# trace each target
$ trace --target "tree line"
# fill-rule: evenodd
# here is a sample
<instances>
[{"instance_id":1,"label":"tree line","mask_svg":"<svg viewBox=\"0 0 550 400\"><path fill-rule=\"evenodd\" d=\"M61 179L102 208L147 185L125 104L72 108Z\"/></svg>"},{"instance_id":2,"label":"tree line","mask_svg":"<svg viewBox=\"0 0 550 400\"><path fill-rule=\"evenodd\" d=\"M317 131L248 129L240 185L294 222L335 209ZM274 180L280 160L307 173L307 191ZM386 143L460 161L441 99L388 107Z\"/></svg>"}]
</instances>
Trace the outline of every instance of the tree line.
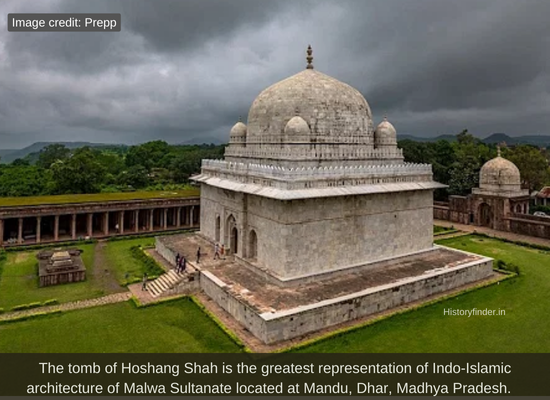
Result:
<instances>
[{"instance_id":1,"label":"tree line","mask_svg":"<svg viewBox=\"0 0 550 400\"><path fill-rule=\"evenodd\" d=\"M86 147L70 149L61 144L52 144L44 148L38 153L14 161L10 164L0 165L0 196L26 196L56 194L77 194L142 190L160 190L181 188L188 184L190 176L199 172L202 158L214 159L223 158L225 145L171 145L159 140L134 146ZM403 150L405 161L432 164L434 180L450 186L446 189L438 190L435 195L437 200L444 200L450 195L466 195L479 185L479 172L482 165L497 155L496 145L487 145L465 130L456 136L456 141L419 142L411 140L400 140L398 144ZM545 185L550 185L549 151L529 145L519 145L511 147L502 147L502 156L514 162L520 170L523 188L538 190Z\"/></svg>"},{"instance_id":2,"label":"tree line","mask_svg":"<svg viewBox=\"0 0 550 400\"><path fill-rule=\"evenodd\" d=\"M129 147L122 146L101 148L85 147L70 149L61 144L52 144L45 147L37 154L31 154L24 158L15 160L9 164L0 165L0 196L29 196L59 194L78 194L143 190L160 190L181 188L188 184L190 176L200 171L201 159L206 158L222 158L225 146L205 145L172 145L160 140Z\"/></svg>"}]
</instances>

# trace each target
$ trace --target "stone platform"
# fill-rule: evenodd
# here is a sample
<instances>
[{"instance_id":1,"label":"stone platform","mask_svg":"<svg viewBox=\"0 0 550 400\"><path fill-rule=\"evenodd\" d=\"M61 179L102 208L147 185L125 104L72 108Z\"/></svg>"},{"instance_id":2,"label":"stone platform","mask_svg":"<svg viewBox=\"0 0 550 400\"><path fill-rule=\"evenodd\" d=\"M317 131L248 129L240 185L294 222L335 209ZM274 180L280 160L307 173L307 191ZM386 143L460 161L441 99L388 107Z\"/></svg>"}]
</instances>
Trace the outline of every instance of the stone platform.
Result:
<instances>
[{"instance_id":1,"label":"stone platform","mask_svg":"<svg viewBox=\"0 0 550 400\"><path fill-rule=\"evenodd\" d=\"M368 264L361 268L355 268L349 272L341 271L331 275L324 274L321 279L305 282L296 286L278 285L261 272L257 273L249 265L245 266L231 255L224 260L213 260L213 246L198 235L179 235L157 239L157 251L166 258L177 252L191 258L192 262L200 271L200 286L203 292L264 343L273 343L294 338L322 329L395 308L486 279L492 276L492 259L436 245L430 250L397 259ZM201 262L196 266L195 253L201 246Z\"/></svg>"}]
</instances>

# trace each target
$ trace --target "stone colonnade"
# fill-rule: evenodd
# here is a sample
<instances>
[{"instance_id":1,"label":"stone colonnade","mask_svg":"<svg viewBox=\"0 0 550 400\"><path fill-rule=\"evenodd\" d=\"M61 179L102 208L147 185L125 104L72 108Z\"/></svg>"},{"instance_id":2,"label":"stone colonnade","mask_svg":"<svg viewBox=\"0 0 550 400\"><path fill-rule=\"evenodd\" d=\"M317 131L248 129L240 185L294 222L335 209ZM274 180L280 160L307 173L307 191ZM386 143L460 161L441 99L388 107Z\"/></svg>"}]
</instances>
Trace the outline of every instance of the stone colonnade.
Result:
<instances>
[{"instance_id":1,"label":"stone colonnade","mask_svg":"<svg viewBox=\"0 0 550 400\"><path fill-rule=\"evenodd\" d=\"M49 207L32 206L26 207L19 207L15 210L5 207L0 207L0 246L24 245L106 237L172 230L198 228L200 220L199 199L185 199L184 204L174 204L173 200L164 205L161 201L157 200L150 207L144 207L145 200L140 202L139 207L135 208L128 204L122 209L108 202L103 205L73 205Z\"/></svg>"}]
</instances>

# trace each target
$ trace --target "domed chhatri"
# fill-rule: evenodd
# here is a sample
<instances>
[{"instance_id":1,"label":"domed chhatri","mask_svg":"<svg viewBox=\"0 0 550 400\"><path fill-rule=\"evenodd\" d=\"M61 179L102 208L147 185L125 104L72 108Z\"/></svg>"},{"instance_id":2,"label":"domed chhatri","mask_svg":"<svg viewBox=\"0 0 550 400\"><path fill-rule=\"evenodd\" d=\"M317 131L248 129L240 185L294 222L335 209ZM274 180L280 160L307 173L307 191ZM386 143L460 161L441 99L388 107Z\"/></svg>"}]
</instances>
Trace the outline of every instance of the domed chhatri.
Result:
<instances>
[{"instance_id":1,"label":"domed chhatri","mask_svg":"<svg viewBox=\"0 0 550 400\"><path fill-rule=\"evenodd\" d=\"M500 148L499 150L499 155L495 158L490 160L483 165L480 171L480 182L479 186L480 190L499 192L517 192L521 191L521 181L520 172L516 165L510 161L500 156Z\"/></svg>"},{"instance_id":2,"label":"domed chhatri","mask_svg":"<svg viewBox=\"0 0 550 400\"><path fill-rule=\"evenodd\" d=\"M309 139L310 134L310 130L308 125L302 117L298 116L293 116L287 123L284 130L285 138L285 142L289 143L296 142L300 143Z\"/></svg>"},{"instance_id":3,"label":"domed chhatri","mask_svg":"<svg viewBox=\"0 0 550 400\"><path fill-rule=\"evenodd\" d=\"M232 128L230 132L230 144L236 146L240 146L244 147L246 142L247 131L247 127L239 118L239 120Z\"/></svg>"},{"instance_id":4,"label":"domed chhatri","mask_svg":"<svg viewBox=\"0 0 550 400\"><path fill-rule=\"evenodd\" d=\"M397 135L395 127L389 122L386 115L383 120L377 127L375 131L375 147L386 146L396 146L397 142Z\"/></svg>"},{"instance_id":5,"label":"domed chhatri","mask_svg":"<svg viewBox=\"0 0 550 400\"><path fill-rule=\"evenodd\" d=\"M250 162L264 162L268 160L274 164L282 166L295 165L296 160L301 160L301 166L341 165L342 161L354 165L363 165L375 162L392 163L403 163L402 151L398 149L395 137L395 128L388 122L380 127L378 146L375 142L375 135L370 106L361 93L349 85L314 69L312 63L313 58L311 47L308 47L306 69L263 90L253 102L249 111L245 148L230 145L225 152L229 161ZM308 130L301 122L300 135L290 137L286 126L297 116L308 126Z\"/></svg>"}]
</instances>

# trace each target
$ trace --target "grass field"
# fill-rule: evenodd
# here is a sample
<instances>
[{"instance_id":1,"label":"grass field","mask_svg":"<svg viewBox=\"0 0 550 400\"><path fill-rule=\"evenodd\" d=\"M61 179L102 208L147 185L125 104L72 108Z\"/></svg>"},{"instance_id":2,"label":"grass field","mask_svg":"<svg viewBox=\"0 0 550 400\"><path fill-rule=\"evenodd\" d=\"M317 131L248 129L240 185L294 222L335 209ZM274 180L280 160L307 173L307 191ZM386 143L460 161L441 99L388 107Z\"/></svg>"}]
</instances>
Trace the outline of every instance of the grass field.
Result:
<instances>
[{"instance_id":1,"label":"grass field","mask_svg":"<svg viewBox=\"0 0 550 400\"><path fill-rule=\"evenodd\" d=\"M241 349L223 333L221 329L194 304L186 298L174 302L138 309L128 302L69 312L8 324L0 324L0 352L25 352L94 353L101 352L120 353L129 352L133 353L198 352L237 352Z\"/></svg>"},{"instance_id":2,"label":"grass field","mask_svg":"<svg viewBox=\"0 0 550 400\"><path fill-rule=\"evenodd\" d=\"M439 244L485 255L518 265L521 270L521 276L501 283L469 293L408 313L395 316L381 322L318 343L303 349L306 352L550 352L550 262L550 253L476 236L464 236L459 238L440 240ZM466 310L479 309L505 310L506 316L444 316L444 310L449 308Z\"/></svg>"},{"instance_id":3,"label":"grass field","mask_svg":"<svg viewBox=\"0 0 550 400\"><path fill-rule=\"evenodd\" d=\"M125 289L107 284L96 272L94 267L95 243L76 246L83 251L82 258L87 270L87 280L83 282L40 288L38 286L36 251L7 252L7 259L3 264L2 272L0 278L0 307L7 311L13 306L52 299L57 299L60 303L98 297Z\"/></svg>"},{"instance_id":4,"label":"grass field","mask_svg":"<svg viewBox=\"0 0 550 400\"><path fill-rule=\"evenodd\" d=\"M454 230L454 229L448 227L444 227L435 225L434 224L433 231L434 234L441 233L449 231Z\"/></svg>"},{"instance_id":5,"label":"grass field","mask_svg":"<svg viewBox=\"0 0 550 400\"><path fill-rule=\"evenodd\" d=\"M116 278L120 284L127 280L132 280L132 278L141 278L145 272L143 263L136 259L131 255L130 248L134 246L154 246L155 240L155 237L141 238L107 242L104 252L105 260L115 274ZM149 270L149 275L151 275Z\"/></svg>"},{"instance_id":6,"label":"grass field","mask_svg":"<svg viewBox=\"0 0 550 400\"><path fill-rule=\"evenodd\" d=\"M9 206L26 206L35 205L60 204L98 202L115 201L124 201L144 199L163 198L192 197L200 194L199 189L191 188L184 190L162 191L141 191L131 192L109 193L66 195L35 196L23 197L4 197L0 198L0 207Z\"/></svg>"}]
</instances>

